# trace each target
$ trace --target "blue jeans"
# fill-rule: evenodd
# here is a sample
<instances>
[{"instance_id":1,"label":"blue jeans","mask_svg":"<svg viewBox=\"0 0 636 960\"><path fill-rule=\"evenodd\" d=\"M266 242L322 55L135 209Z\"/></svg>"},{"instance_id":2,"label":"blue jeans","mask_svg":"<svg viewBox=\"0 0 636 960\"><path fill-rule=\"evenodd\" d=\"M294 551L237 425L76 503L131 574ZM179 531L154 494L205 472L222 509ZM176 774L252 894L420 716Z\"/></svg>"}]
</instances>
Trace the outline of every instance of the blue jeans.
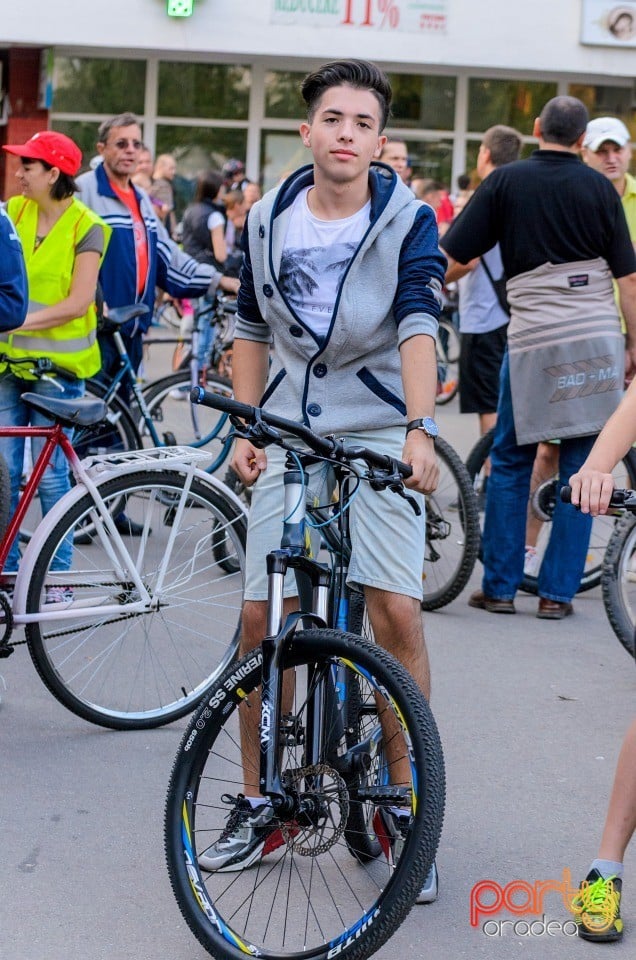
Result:
<instances>
[{"instance_id":1,"label":"blue jeans","mask_svg":"<svg viewBox=\"0 0 636 960\"><path fill-rule=\"evenodd\" d=\"M488 481L483 546L484 575L481 588L487 597L512 600L523 578L527 502L529 495L531 475L537 444L517 445L511 397L508 355L506 351L500 374L500 389L495 434L491 455L491 474ZM557 497L548 546L545 552L539 575L538 590L540 597L560 602L570 602L577 590L585 565L592 522L591 517L564 503ZM559 483L567 483L570 476L580 468L594 443L595 435L561 440L559 450Z\"/></svg>"},{"instance_id":2,"label":"blue jeans","mask_svg":"<svg viewBox=\"0 0 636 960\"><path fill-rule=\"evenodd\" d=\"M27 380L16 377L9 372L0 376L0 422L4 426L53 426L54 422L37 411L31 409L20 399L23 393L30 392L49 397L74 399L84 394L84 381L56 377L55 383L44 380ZM46 514L70 488L69 467L62 450L58 446L38 487L42 515ZM0 437L0 451L8 465L11 484L11 515L15 512L18 502L24 463L25 438ZM51 565L53 570L69 570L72 557L72 538L67 539L61 545ZM16 537L11 547L5 566L6 570L17 570L20 554ZM32 457L34 462L44 446L45 440L40 438L32 438ZM73 430L65 428L65 434L71 439Z\"/></svg>"}]
</instances>

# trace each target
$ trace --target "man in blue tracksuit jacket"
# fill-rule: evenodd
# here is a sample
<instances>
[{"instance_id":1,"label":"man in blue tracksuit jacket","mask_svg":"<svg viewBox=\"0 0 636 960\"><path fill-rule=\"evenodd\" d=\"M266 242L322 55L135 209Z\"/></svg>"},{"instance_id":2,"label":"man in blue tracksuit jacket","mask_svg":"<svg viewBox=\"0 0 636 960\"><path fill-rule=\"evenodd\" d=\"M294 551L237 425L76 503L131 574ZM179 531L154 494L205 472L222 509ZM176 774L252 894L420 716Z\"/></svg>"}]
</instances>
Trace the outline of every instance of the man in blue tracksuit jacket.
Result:
<instances>
[{"instance_id":1,"label":"man in blue tracksuit jacket","mask_svg":"<svg viewBox=\"0 0 636 960\"><path fill-rule=\"evenodd\" d=\"M26 316L28 304L28 285L21 243L12 222L4 210L0 205L0 330L5 331L15 329L23 324Z\"/></svg>"},{"instance_id":2,"label":"man in blue tracksuit jacket","mask_svg":"<svg viewBox=\"0 0 636 960\"><path fill-rule=\"evenodd\" d=\"M124 113L102 123L99 128L97 147L104 163L77 178L78 193L81 200L101 217L112 229L109 245L100 270L99 279L105 302L110 308L145 303L150 311L144 319L131 321L122 328L125 343L134 367L138 368L142 355L142 335L150 324L157 287L176 297L199 297L220 287L228 292L237 292L237 279L224 277L213 267L199 263L182 252L169 236L156 215L153 205L147 194L132 183L131 178L135 171L142 146L141 131L136 117L130 113ZM118 368L119 359L108 338L100 338L103 372Z\"/></svg>"}]
</instances>

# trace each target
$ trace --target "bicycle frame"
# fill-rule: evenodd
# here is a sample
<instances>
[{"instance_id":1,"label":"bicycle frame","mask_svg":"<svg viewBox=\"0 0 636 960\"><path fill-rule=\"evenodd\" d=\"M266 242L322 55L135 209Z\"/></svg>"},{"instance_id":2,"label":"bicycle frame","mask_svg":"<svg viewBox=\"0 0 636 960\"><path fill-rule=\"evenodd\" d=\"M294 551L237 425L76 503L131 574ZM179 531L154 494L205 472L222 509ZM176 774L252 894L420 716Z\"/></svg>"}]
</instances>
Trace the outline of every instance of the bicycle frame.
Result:
<instances>
[{"instance_id":1,"label":"bicycle frame","mask_svg":"<svg viewBox=\"0 0 636 960\"><path fill-rule=\"evenodd\" d=\"M294 808L294 799L281 781L279 763L278 737L282 719L282 665L285 652L300 622L307 621L319 627L326 627L330 620L330 590L333 580L331 567L312 558L306 534L306 515L304 462L316 462L311 456L299 457L301 469L288 454L284 477L285 506L281 547L267 555L268 591L267 634L262 643L262 678L260 740L260 787L262 794L270 797L274 808L281 816L303 812ZM344 690L344 677L338 677L328 680L324 668L309 669L307 679L308 725L306 732L306 765L311 766L318 762L330 712L329 683L336 692L331 699L331 713L335 708L339 716L345 701L337 692ZM285 575L289 569L295 569L299 588L300 610L290 614L283 620L283 592ZM347 603L339 591L338 596L332 606L333 617L341 629L347 627ZM348 513L341 510L337 520L338 532L346 539L348 535ZM336 588L344 582L344 568L338 565ZM340 725L330 722L329 729L333 735ZM308 583L311 588L311 600L306 587ZM346 758L340 758L343 765L347 762ZM381 735L378 725L378 740Z\"/></svg>"},{"instance_id":2,"label":"bicycle frame","mask_svg":"<svg viewBox=\"0 0 636 960\"><path fill-rule=\"evenodd\" d=\"M136 377L120 331L112 329L111 334L120 359L120 367L108 386L103 400L107 403L116 394L120 384L126 380L134 396L146 428L155 447L170 445L165 436L160 436L153 420L142 389ZM199 415L195 406L188 404L196 441L191 446L202 447L217 438L226 425L228 418L226 414L221 415L213 430L204 434L199 422ZM199 332L195 324L192 339L192 352L190 362L190 387L196 386L199 382L198 346ZM208 470L211 474L218 468L227 456L225 447ZM203 315L208 311L203 311L195 317Z\"/></svg>"}]
</instances>

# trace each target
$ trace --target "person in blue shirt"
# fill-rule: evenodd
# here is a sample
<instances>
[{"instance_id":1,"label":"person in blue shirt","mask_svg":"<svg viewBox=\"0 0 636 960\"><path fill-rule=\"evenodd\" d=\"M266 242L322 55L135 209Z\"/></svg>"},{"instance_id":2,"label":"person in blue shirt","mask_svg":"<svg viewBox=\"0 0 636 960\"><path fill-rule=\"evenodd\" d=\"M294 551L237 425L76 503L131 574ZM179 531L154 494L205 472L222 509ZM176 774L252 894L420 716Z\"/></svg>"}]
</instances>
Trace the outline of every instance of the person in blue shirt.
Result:
<instances>
[{"instance_id":1,"label":"person in blue shirt","mask_svg":"<svg viewBox=\"0 0 636 960\"><path fill-rule=\"evenodd\" d=\"M0 331L7 331L22 326L26 317L28 305L28 285L22 247L17 233L6 211L0 205Z\"/></svg>"}]
</instances>

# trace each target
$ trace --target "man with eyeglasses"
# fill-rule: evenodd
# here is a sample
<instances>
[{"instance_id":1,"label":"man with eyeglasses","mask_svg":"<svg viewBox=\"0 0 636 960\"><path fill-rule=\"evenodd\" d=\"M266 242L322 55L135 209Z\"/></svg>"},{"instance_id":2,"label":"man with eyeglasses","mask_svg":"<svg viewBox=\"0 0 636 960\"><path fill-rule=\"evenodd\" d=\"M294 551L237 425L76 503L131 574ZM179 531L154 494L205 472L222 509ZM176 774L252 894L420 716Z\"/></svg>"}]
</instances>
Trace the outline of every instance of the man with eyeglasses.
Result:
<instances>
[{"instance_id":1,"label":"man with eyeglasses","mask_svg":"<svg viewBox=\"0 0 636 960\"><path fill-rule=\"evenodd\" d=\"M217 286L229 293L237 293L238 281L234 278L224 277L212 266L200 263L183 253L171 239L156 214L155 209L147 193L131 182L143 147L140 125L134 114L124 113L103 122L98 129L97 150L104 163L77 178L79 194L83 202L102 217L112 229L110 243L99 274L104 300L108 307L118 307L138 303L147 304L149 312L147 316L129 322L122 327L122 334L134 368L138 369L142 356L142 336L150 324L157 286L174 297L197 297L213 293ZM102 377L118 369L119 358L109 338L99 338L102 355Z\"/></svg>"}]
</instances>

